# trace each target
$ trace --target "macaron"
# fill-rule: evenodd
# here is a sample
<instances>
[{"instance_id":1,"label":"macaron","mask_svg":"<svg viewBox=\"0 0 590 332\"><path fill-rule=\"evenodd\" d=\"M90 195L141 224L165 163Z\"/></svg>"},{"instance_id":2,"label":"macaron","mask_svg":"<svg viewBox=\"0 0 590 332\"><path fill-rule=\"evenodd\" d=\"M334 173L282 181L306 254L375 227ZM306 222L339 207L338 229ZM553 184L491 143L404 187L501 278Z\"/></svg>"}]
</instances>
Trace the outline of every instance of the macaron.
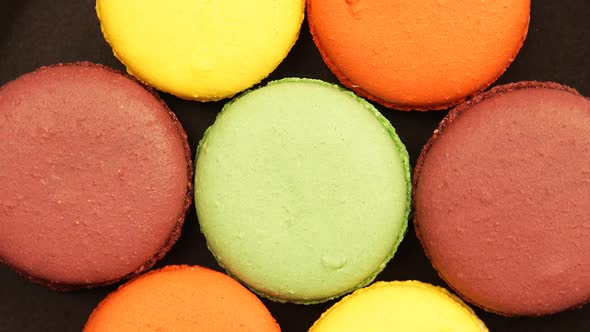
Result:
<instances>
[{"instance_id":1,"label":"macaron","mask_svg":"<svg viewBox=\"0 0 590 332\"><path fill-rule=\"evenodd\" d=\"M126 66L129 73L148 85L181 98L202 101L214 101L229 97L250 87L268 76L285 58L297 39L304 16L305 0L219 0L213 1L175 0L169 1L147 0L97 0L96 9L104 37L112 48L115 56Z\"/></svg>"},{"instance_id":2,"label":"macaron","mask_svg":"<svg viewBox=\"0 0 590 332\"><path fill-rule=\"evenodd\" d=\"M177 118L156 95L125 75L100 65L84 62L44 67L22 76L0 88L0 260L27 278L58 290L66 290L104 285L133 276L149 268L173 246L180 234L186 211L192 200L192 162L186 135Z\"/></svg>"},{"instance_id":3,"label":"macaron","mask_svg":"<svg viewBox=\"0 0 590 332\"><path fill-rule=\"evenodd\" d=\"M386 106L400 110L432 110L448 108L492 84L507 68L517 55L527 35L530 12L530 0L501 0L495 1L449 0L374 0L370 1L352 0L307 0L307 12L309 25L314 41L327 65L343 84L360 95Z\"/></svg>"},{"instance_id":4,"label":"macaron","mask_svg":"<svg viewBox=\"0 0 590 332\"><path fill-rule=\"evenodd\" d=\"M509 316L536 316L555 313L582 305L590 300L590 112L590 101L572 89L555 83L521 82L497 87L457 107L448 114L422 151L414 173L414 225L424 248L441 277L466 300L487 310Z\"/></svg>"},{"instance_id":5,"label":"macaron","mask_svg":"<svg viewBox=\"0 0 590 332\"><path fill-rule=\"evenodd\" d=\"M248 92L228 103L199 143L196 159L195 196L198 219L209 248L220 264L231 274L259 294L279 302L310 303L322 302L342 295L370 283L392 257L405 233L410 206L411 185L408 153L391 124L370 104L346 90L318 80L289 78L273 82L262 88Z\"/></svg>"},{"instance_id":6,"label":"macaron","mask_svg":"<svg viewBox=\"0 0 590 332\"><path fill-rule=\"evenodd\" d=\"M223 332L243 331L248 332L280 332L279 326L261 301L252 293L236 281L224 274L198 266L169 266L147 273L125 284L105 298L92 313L83 330L85 332L167 331L184 332L194 331Z\"/></svg>"},{"instance_id":7,"label":"macaron","mask_svg":"<svg viewBox=\"0 0 590 332\"><path fill-rule=\"evenodd\" d=\"M329 309L320 317L310 329L309 332L354 332L358 331L375 332L404 331L437 332L442 331L467 332L488 332L483 322L476 316L472 310L459 299L450 293L446 289L417 281L395 281L393 282L378 282L369 287L360 289L344 298Z\"/></svg>"}]
</instances>

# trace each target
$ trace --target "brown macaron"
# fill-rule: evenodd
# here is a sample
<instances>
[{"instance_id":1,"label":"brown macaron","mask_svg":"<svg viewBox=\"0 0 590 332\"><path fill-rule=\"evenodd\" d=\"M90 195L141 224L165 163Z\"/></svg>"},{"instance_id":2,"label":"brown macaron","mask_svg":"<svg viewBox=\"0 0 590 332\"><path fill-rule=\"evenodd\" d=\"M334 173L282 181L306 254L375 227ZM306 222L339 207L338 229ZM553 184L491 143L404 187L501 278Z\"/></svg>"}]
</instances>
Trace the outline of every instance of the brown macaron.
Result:
<instances>
[{"instance_id":1,"label":"brown macaron","mask_svg":"<svg viewBox=\"0 0 590 332\"><path fill-rule=\"evenodd\" d=\"M86 62L43 67L4 85L0 90L0 260L27 278L57 290L66 290L104 285L134 276L151 267L166 254L179 237L192 192L192 161L186 134L177 118L157 95L127 76L104 66Z\"/></svg>"},{"instance_id":2,"label":"brown macaron","mask_svg":"<svg viewBox=\"0 0 590 332\"><path fill-rule=\"evenodd\" d=\"M452 110L442 122L422 151L414 172L414 225L423 247L440 276L466 300L487 310L509 316L536 316L554 313L583 305L590 300L590 101L572 89L555 83L521 82L497 87L479 95Z\"/></svg>"}]
</instances>

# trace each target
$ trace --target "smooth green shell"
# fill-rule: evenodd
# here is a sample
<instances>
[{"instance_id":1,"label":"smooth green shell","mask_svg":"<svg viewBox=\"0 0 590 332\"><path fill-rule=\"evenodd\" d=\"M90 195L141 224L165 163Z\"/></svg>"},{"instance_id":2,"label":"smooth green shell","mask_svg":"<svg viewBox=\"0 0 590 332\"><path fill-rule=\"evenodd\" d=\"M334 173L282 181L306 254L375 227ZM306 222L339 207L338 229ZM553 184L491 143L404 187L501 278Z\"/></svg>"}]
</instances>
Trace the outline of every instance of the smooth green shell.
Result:
<instances>
[{"instance_id":1,"label":"smooth green shell","mask_svg":"<svg viewBox=\"0 0 590 332\"><path fill-rule=\"evenodd\" d=\"M214 123L206 132L197 149L195 187L195 201L199 220L209 248L220 264L233 276L261 295L280 302L319 303L343 295L370 283L393 256L406 231L411 199L410 165L407 150L388 121L372 105L348 91L318 80L289 78L273 82L262 88L247 92L226 105Z\"/></svg>"}]
</instances>

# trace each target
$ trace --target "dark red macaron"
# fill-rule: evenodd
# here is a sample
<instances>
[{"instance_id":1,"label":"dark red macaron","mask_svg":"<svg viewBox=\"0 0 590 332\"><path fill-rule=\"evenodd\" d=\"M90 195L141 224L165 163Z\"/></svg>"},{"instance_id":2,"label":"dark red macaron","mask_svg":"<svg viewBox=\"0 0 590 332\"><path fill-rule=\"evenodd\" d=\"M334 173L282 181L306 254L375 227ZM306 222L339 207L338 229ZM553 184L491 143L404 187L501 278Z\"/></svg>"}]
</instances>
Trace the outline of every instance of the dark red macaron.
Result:
<instances>
[{"instance_id":1,"label":"dark red macaron","mask_svg":"<svg viewBox=\"0 0 590 332\"><path fill-rule=\"evenodd\" d=\"M590 301L590 99L581 96L573 89L553 83L522 82L497 87L470 100L452 110L442 122L422 151L414 172L414 226L423 246L433 265L445 281L468 301L489 311L510 316L536 316L554 313L580 306Z\"/></svg>"},{"instance_id":2,"label":"dark red macaron","mask_svg":"<svg viewBox=\"0 0 590 332\"><path fill-rule=\"evenodd\" d=\"M151 267L166 254L178 238L192 195L192 161L186 134L176 117L157 95L125 75L100 65L84 62L44 67L22 76L0 88L0 260L27 278L58 290L66 290L104 285L134 276Z\"/></svg>"}]
</instances>

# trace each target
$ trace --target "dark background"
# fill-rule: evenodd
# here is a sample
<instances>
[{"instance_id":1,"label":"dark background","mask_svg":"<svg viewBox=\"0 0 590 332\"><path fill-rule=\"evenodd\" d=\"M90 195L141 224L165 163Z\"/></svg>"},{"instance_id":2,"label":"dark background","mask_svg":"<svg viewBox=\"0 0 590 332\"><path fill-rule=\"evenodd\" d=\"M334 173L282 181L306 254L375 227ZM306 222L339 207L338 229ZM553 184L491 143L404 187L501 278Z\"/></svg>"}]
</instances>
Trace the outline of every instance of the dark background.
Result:
<instances>
[{"instance_id":1,"label":"dark background","mask_svg":"<svg viewBox=\"0 0 590 332\"><path fill-rule=\"evenodd\" d=\"M0 0L0 85L42 65L85 60L100 63L119 69L125 68L112 56L111 50L102 37L94 9L94 0ZM558 82L575 88L586 96L590 96L590 3L586 0L533 0L529 34L522 50L513 64L496 84L526 80L544 80ZM117 286L67 293L58 293L28 282L4 266L0 266L0 331L80 331L93 308ZM580 309L541 318L505 318L476 309L477 313L491 331L503 332L514 331L548 332L553 331L590 332L590 305ZM430 265L411 228L395 257L377 280L394 280L415 279L440 285L444 285ZM311 39L306 21L304 22L300 39L284 62L264 82L290 76L317 78L336 83L336 79L323 63ZM447 111L437 111L428 113L395 111L376 105L383 114L392 122L409 151L413 165L421 148ZM180 239L173 249L156 267L171 264L198 264L220 270L208 250L199 229L194 208L191 207ZM161 95L178 116L187 132L193 152L205 129L212 124L224 102L202 103L181 100L166 94ZM334 301L310 306L275 303L263 300L285 332L306 331L312 324Z\"/></svg>"}]
</instances>

